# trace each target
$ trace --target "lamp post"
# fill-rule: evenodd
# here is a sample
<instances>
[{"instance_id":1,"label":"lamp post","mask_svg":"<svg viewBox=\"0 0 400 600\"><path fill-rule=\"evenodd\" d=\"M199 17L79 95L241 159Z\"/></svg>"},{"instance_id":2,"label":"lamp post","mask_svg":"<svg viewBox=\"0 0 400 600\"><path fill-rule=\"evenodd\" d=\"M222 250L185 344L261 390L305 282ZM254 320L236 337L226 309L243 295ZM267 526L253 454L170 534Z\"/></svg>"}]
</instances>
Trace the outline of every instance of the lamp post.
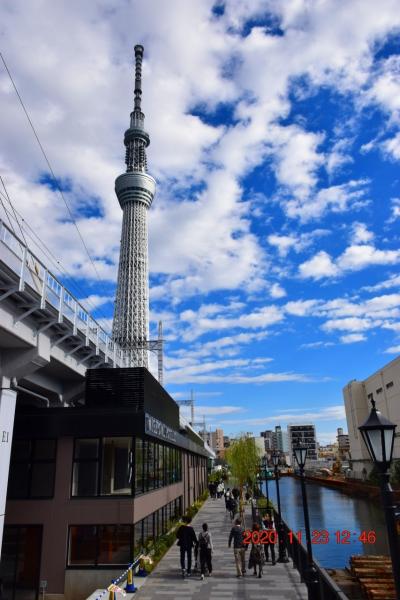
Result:
<instances>
[{"instance_id":1,"label":"lamp post","mask_svg":"<svg viewBox=\"0 0 400 600\"><path fill-rule=\"evenodd\" d=\"M268 460L266 456L264 456L262 460L262 465L264 473L266 489L267 506L268 505L269 507L269 497L268 478Z\"/></svg>"},{"instance_id":2,"label":"lamp post","mask_svg":"<svg viewBox=\"0 0 400 600\"><path fill-rule=\"evenodd\" d=\"M312 547L310 529L309 515L307 497L305 483L305 478L304 469L307 456L307 446L303 445L299 445L293 448L294 453L300 472L300 476L302 499L304 518L306 536L307 554L307 568L305 572L305 579L308 590L308 600L319 600L318 581L318 574L313 561Z\"/></svg>"},{"instance_id":3,"label":"lamp post","mask_svg":"<svg viewBox=\"0 0 400 600\"><path fill-rule=\"evenodd\" d=\"M272 455L272 460L274 467L275 478L277 495L278 519L277 527L279 547L279 553L278 562L285 563L289 562L287 554L285 539L285 533L283 527L281 516L280 492L279 487L279 473L278 469L279 459L279 455L275 451Z\"/></svg>"},{"instance_id":4,"label":"lamp post","mask_svg":"<svg viewBox=\"0 0 400 600\"><path fill-rule=\"evenodd\" d=\"M379 472L381 493L387 529L387 532L397 599L400 600L400 562L395 512L396 510L393 499L393 491L389 481L389 470L392 459L394 441L396 425L381 415L380 411L376 409L372 393L368 397L370 398L372 407L369 417L359 429L366 445L371 458Z\"/></svg>"}]
</instances>

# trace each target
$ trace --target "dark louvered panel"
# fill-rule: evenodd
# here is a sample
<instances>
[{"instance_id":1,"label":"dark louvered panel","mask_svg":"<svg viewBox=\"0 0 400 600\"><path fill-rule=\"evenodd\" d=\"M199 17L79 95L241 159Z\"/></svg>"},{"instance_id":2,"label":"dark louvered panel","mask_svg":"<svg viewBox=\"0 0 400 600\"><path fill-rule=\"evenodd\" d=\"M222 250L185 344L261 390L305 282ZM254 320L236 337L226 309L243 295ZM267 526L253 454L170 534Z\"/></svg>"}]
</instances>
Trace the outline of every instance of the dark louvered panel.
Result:
<instances>
[{"instance_id":1,"label":"dark louvered panel","mask_svg":"<svg viewBox=\"0 0 400 600\"><path fill-rule=\"evenodd\" d=\"M147 369L143 367L132 368L110 369L88 369L86 375L86 406L94 408L107 407L129 407L135 412L147 412L172 428L179 431L179 408L172 398Z\"/></svg>"}]
</instances>

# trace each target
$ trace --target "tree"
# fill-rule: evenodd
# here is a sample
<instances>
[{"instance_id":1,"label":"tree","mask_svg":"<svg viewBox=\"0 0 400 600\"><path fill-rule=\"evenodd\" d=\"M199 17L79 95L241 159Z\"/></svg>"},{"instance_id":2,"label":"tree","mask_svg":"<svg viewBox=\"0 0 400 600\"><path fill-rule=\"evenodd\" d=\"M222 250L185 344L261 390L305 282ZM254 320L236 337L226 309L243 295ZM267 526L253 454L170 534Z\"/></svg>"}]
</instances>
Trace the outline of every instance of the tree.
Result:
<instances>
[{"instance_id":1,"label":"tree","mask_svg":"<svg viewBox=\"0 0 400 600\"><path fill-rule=\"evenodd\" d=\"M243 488L245 484L253 487L256 481L261 455L260 451L256 447L254 439L243 434L241 437L233 441L227 451L226 456L232 476L235 480L240 490L240 498L242 498Z\"/></svg>"}]
</instances>

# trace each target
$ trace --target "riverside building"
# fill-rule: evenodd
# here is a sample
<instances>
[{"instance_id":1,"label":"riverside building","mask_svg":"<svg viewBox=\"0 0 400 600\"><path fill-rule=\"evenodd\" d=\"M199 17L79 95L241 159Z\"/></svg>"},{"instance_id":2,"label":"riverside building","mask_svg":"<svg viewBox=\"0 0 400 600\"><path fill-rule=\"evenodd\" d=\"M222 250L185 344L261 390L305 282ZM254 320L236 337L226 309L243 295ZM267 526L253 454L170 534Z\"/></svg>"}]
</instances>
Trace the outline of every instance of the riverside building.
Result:
<instances>
[{"instance_id":1,"label":"riverside building","mask_svg":"<svg viewBox=\"0 0 400 600\"><path fill-rule=\"evenodd\" d=\"M343 388L343 393L348 431L348 437L350 449L349 456L351 464L351 477L365 479L372 468L372 463L358 428L367 419L371 409L371 404L368 398L371 393L376 403L376 408L388 419L397 424L398 428L394 442L393 459L400 459L399 429L400 425L400 357L398 357L362 381L352 380Z\"/></svg>"},{"instance_id":2,"label":"riverside building","mask_svg":"<svg viewBox=\"0 0 400 600\"><path fill-rule=\"evenodd\" d=\"M114 577L121 573L136 555L169 529L171 525L207 488L207 459L209 455L202 440L179 416L179 407L151 374L143 367L122 369L97 369L87 371L85 405L65 408L26 406L18 407L15 421L4 532L1 571L6 597L10 600L37 600L40 581L46 581L45 596L46 600L82 600L97 588L103 588Z\"/></svg>"}]
</instances>

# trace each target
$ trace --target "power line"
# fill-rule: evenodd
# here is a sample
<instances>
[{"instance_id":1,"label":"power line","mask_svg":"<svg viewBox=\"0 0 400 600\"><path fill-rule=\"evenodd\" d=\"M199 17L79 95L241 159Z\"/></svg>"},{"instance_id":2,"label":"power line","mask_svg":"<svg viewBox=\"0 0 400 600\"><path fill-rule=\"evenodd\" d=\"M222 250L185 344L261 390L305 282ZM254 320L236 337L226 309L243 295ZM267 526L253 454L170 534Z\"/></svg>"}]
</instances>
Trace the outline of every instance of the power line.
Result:
<instances>
[{"instance_id":1,"label":"power line","mask_svg":"<svg viewBox=\"0 0 400 600\"><path fill-rule=\"evenodd\" d=\"M4 188L5 196L9 203L14 214L14 217L19 227L21 234L22 237L26 246L27 246L26 240L21 226L19 221L16 215L15 210L10 198L3 179L1 175L0 174L0 178L3 188Z\"/></svg>"},{"instance_id":2,"label":"power line","mask_svg":"<svg viewBox=\"0 0 400 600\"><path fill-rule=\"evenodd\" d=\"M96 274L97 279L101 282L101 280L95 264L91 257L83 237L73 216L72 212L66 199L55 175L46 153L43 147L30 117L19 93L2 53L0 51L0 56L10 80L13 86L22 108L28 121L45 160L51 174L57 190L63 201L80 238L89 259Z\"/></svg>"},{"instance_id":3,"label":"power line","mask_svg":"<svg viewBox=\"0 0 400 600\"><path fill-rule=\"evenodd\" d=\"M67 270L61 262L41 239L34 230L18 211L15 208L7 192L7 197L0 189L0 202L6 215L11 228L15 236L18 237L13 226L10 216L11 213L3 203L2 196L7 200L12 208L14 214L13 217L17 222L22 234L24 237L25 245L28 246L22 227L18 219L18 215L21 219L24 227L29 229L38 241L37 241L26 231L27 235L53 265L71 281L70 285L75 288L79 295L85 296L87 294L77 283L72 275ZM95 311L97 311L100 317L104 319L110 319L99 308L95 306L89 301L85 299L85 303ZM6 190L3 180L2 179L3 186Z\"/></svg>"}]
</instances>

